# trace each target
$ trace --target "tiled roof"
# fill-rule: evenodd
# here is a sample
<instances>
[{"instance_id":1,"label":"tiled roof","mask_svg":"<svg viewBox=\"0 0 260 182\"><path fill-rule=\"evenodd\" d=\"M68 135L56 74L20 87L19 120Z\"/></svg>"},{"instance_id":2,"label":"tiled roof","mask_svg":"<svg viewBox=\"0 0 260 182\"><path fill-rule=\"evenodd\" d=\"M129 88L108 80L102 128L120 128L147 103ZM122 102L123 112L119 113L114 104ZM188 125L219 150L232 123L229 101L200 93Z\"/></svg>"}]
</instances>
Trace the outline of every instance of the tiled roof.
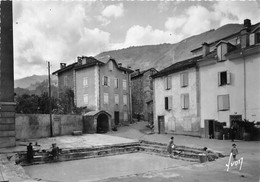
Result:
<instances>
[{"instance_id":1,"label":"tiled roof","mask_svg":"<svg viewBox=\"0 0 260 182\"><path fill-rule=\"evenodd\" d=\"M102 65L106 64L98 60L93 57L83 57L81 58L86 59L86 63L84 64L77 64L75 67L75 69L81 69L89 67L96 65Z\"/></svg>"},{"instance_id":2,"label":"tiled roof","mask_svg":"<svg viewBox=\"0 0 260 182\"><path fill-rule=\"evenodd\" d=\"M56 74L63 73L61 72L67 71L73 68L74 68L77 63L73 63L67 66L52 73L53 75Z\"/></svg>"},{"instance_id":3,"label":"tiled roof","mask_svg":"<svg viewBox=\"0 0 260 182\"><path fill-rule=\"evenodd\" d=\"M198 56L196 57L182 61L176 63L166 68L151 76L153 78L161 77L164 76L177 72L185 70L189 68L191 68L195 66L196 66L197 61L202 58L202 56Z\"/></svg>"}]
</instances>

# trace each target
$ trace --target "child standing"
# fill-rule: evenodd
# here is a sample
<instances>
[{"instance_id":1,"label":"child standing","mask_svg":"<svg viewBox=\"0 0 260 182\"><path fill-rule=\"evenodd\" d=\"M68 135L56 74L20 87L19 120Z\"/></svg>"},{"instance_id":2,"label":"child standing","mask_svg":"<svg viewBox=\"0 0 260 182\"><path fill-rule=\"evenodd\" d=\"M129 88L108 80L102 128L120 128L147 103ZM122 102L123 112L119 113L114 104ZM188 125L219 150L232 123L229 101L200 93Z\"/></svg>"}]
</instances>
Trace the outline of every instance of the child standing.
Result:
<instances>
[{"instance_id":1,"label":"child standing","mask_svg":"<svg viewBox=\"0 0 260 182\"><path fill-rule=\"evenodd\" d=\"M232 147L231 151L233 158L233 160L236 160L236 156L238 153L238 149L236 148L236 144L232 144L233 149Z\"/></svg>"}]
</instances>

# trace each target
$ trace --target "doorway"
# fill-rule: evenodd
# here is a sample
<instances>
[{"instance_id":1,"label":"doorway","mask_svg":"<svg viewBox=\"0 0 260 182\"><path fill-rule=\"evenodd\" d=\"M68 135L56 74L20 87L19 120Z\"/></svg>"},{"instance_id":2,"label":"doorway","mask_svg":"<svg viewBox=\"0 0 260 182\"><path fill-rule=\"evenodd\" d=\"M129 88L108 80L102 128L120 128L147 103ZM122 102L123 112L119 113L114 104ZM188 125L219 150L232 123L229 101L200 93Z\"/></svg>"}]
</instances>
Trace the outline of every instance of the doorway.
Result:
<instances>
[{"instance_id":1,"label":"doorway","mask_svg":"<svg viewBox=\"0 0 260 182\"><path fill-rule=\"evenodd\" d=\"M97 118L97 133L104 133L108 132L109 128L109 124L108 117L106 114L100 114Z\"/></svg>"},{"instance_id":2,"label":"doorway","mask_svg":"<svg viewBox=\"0 0 260 182\"><path fill-rule=\"evenodd\" d=\"M215 136L214 135L215 121L216 120L204 120L205 134L205 138L214 138Z\"/></svg>"},{"instance_id":3,"label":"doorway","mask_svg":"<svg viewBox=\"0 0 260 182\"><path fill-rule=\"evenodd\" d=\"M165 132L165 123L164 116L158 116L158 130L159 134L164 134Z\"/></svg>"},{"instance_id":4,"label":"doorway","mask_svg":"<svg viewBox=\"0 0 260 182\"><path fill-rule=\"evenodd\" d=\"M119 111L115 111L114 114L114 121L116 126L119 125Z\"/></svg>"}]
</instances>

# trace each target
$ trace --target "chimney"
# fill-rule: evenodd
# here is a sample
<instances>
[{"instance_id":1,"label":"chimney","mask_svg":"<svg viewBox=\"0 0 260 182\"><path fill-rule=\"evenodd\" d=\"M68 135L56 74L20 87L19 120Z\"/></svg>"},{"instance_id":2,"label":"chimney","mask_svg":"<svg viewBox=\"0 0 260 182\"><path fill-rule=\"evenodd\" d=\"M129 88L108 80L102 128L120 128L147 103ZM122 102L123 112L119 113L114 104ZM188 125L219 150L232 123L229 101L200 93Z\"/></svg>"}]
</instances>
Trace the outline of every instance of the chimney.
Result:
<instances>
[{"instance_id":1,"label":"chimney","mask_svg":"<svg viewBox=\"0 0 260 182\"><path fill-rule=\"evenodd\" d=\"M118 66L121 67L122 67L122 63L118 63Z\"/></svg>"},{"instance_id":2,"label":"chimney","mask_svg":"<svg viewBox=\"0 0 260 182\"><path fill-rule=\"evenodd\" d=\"M135 71L139 74L140 74L140 69L136 69Z\"/></svg>"},{"instance_id":3,"label":"chimney","mask_svg":"<svg viewBox=\"0 0 260 182\"><path fill-rule=\"evenodd\" d=\"M205 57L210 51L209 44L205 42L202 44L202 56Z\"/></svg>"},{"instance_id":4,"label":"chimney","mask_svg":"<svg viewBox=\"0 0 260 182\"><path fill-rule=\"evenodd\" d=\"M61 69L66 67L66 63L60 63L60 69Z\"/></svg>"},{"instance_id":5,"label":"chimney","mask_svg":"<svg viewBox=\"0 0 260 182\"><path fill-rule=\"evenodd\" d=\"M244 27L248 29L251 28L251 20L249 19L245 19L244 22Z\"/></svg>"}]
</instances>

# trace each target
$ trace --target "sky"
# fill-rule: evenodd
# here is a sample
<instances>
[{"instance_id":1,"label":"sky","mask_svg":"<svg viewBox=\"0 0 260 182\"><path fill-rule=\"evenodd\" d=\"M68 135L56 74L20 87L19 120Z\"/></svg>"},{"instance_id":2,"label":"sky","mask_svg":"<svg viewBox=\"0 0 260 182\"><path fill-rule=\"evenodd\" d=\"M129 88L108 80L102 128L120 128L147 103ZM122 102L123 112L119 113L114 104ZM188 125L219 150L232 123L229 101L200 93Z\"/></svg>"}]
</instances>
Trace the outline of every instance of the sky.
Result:
<instances>
[{"instance_id":1,"label":"sky","mask_svg":"<svg viewBox=\"0 0 260 182\"><path fill-rule=\"evenodd\" d=\"M77 56L94 56L102 52L112 50L126 48L132 46L159 44L168 43L176 43L188 37L205 32L211 29L216 29L223 25L230 23L237 23L242 24L245 19L251 19L252 24L260 22L260 3L256 1L155 1L140 1L136 0L132 1L74 1L70 0L62 1L22 1L13 1L13 22L14 44L14 78L18 79L36 74L37 75L45 75L48 73L47 68L47 61L51 62L51 72L58 70L60 62L70 64L76 61Z\"/></svg>"}]
</instances>

